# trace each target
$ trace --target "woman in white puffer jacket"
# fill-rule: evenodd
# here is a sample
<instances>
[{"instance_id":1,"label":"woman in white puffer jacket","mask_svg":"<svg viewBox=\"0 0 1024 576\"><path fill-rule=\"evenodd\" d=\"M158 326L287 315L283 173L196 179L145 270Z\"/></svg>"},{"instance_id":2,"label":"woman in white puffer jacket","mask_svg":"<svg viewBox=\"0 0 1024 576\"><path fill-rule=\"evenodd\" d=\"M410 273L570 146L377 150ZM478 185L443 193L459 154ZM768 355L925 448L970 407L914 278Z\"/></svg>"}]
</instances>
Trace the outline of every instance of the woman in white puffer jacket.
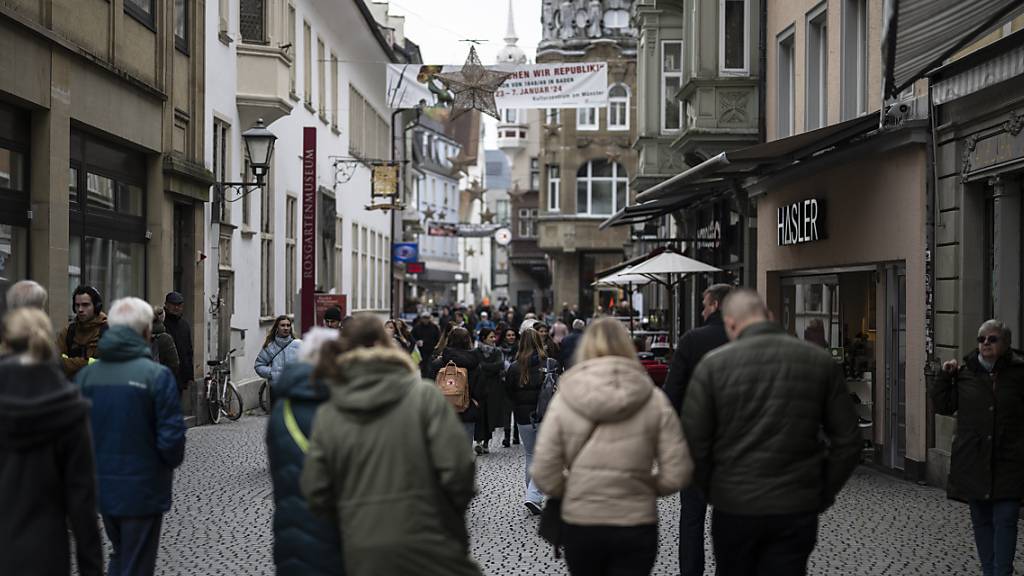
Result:
<instances>
[{"instance_id":1,"label":"woman in white puffer jacket","mask_svg":"<svg viewBox=\"0 0 1024 576\"><path fill-rule=\"evenodd\" d=\"M583 335L573 368L560 377L559 389L545 415L539 433L531 473L538 487L549 496L562 498L562 518L566 525L563 537L567 564L572 574L649 574L656 560L658 544L656 498L677 492L691 481L693 466L678 418L664 393L655 386L638 359L627 332L618 320L605 317L593 323Z\"/></svg>"}]
</instances>

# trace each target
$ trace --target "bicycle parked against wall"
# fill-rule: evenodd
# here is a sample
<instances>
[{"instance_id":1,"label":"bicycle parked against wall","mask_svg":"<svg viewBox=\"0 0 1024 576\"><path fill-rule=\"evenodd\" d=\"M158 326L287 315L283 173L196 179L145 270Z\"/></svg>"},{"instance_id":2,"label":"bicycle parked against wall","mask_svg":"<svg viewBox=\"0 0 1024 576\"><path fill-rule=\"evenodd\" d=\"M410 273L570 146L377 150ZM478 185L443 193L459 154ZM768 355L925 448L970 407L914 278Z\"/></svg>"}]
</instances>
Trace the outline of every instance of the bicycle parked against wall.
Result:
<instances>
[{"instance_id":1,"label":"bicycle parked against wall","mask_svg":"<svg viewBox=\"0 0 1024 576\"><path fill-rule=\"evenodd\" d=\"M261 385L259 390L258 397L259 406L265 413L269 414L272 405L271 392L271 387L265 379Z\"/></svg>"},{"instance_id":2,"label":"bicycle parked against wall","mask_svg":"<svg viewBox=\"0 0 1024 576\"><path fill-rule=\"evenodd\" d=\"M210 369L204 380L208 411L211 422L215 424L219 422L222 415L234 421L239 419L244 409L242 399L237 389L230 379L230 358L236 349L231 349L222 360L207 360L207 365Z\"/></svg>"}]
</instances>

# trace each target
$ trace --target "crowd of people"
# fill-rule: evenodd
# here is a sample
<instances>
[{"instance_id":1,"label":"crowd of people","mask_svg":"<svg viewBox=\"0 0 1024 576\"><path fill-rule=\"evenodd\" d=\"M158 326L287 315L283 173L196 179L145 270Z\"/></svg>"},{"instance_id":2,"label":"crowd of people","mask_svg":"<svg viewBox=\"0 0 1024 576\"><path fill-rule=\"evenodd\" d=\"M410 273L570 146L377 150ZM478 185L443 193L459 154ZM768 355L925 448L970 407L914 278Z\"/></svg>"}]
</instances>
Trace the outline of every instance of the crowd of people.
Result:
<instances>
[{"instance_id":1,"label":"crowd of people","mask_svg":"<svg viewBox=\"0 0 1024 576\"><path fill-rule=\"evenodd\" d=\"M704 529L709 504L717 575L804 574L817 539L818 518L834 501L860 461L861 440L854 408L841 369L821 347L792 337L775 323L757 292L715 284L703 293L703 326L687 332L677 346L663 390L653 383L623 322L610 316L587 321L566 305L561 318L519 317L515 310L459 310L421 315L413 325L366 314L345 318L335 309L299 341L288 316L275 319L254 366L274 392L265 438L274 492L274 558L277 574L396 574L479 575L471 556L465 514L476 492L476 463L487 455L499 428L505 449L521 443L525 458L521 490L524 513L541 517L542 535L563 552L572 575L647 575L659 554L657 498L682 491L678 555L682 576L704 574ZM27 280L8 290L0 362L0 570L13 574L68 573L72 554L82 575L104 574L100 524L112 545L108 574L153 574L164 512L171 508L173 471L184 459L185 429L179 394L192 382L190 328L182 316L183 296L171 291L160 307L132 297L105 306L99 291L85 285L73 291L74 320L56 335L46 313L46 290ZM930 390L937 413L959 415L949 483L950 495L968 501L979 557L985 576L1011 574L1024 481L1024 451L1019 424L1024 413L1024 354L1012 349L1007 326L992 319L978 329L978 347L961 361L948 360Z\"/></svg>"}]
</instances>

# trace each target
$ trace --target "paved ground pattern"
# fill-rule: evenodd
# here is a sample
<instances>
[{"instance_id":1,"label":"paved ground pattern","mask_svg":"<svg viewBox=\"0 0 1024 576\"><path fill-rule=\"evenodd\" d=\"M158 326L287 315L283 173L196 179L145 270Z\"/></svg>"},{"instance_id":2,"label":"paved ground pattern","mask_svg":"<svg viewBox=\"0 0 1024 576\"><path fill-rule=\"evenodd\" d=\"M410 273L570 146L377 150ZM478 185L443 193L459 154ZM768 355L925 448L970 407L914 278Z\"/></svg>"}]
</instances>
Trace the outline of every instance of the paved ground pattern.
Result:
<instances>
[{"instance_id":1,"label":"paved ground pattern","mask_svg":"<svg viewBox=\"0 0 1024 576\"><path fill-rule=\"evenodd\" d=\"M189 429L185 461L175 478L174 508L165 518L157 571L158 575L273 574L271 525L273 504L264 443L266 417L248 416L237 422ZM964 576L978 574L966 506L947 500L940 490L908 483L862 467L857 472L832 509L821 518L818 546L810 561L809 574L827 576L882 576L895 575ZM536 536L537 519L529 515L521 503L523 483L523 454L520 446L504 448L492 441L492 452L477 459L480 493L468 511L473 554L487 576L527 576L568 574L563 561L554 558L552 550ZM661 546L655 576L677 576L678 498L672 497L659 502ZM709 544L707 576L713 575L714 564ZM1024 553L1024 531L1017 548Z\"/></svg>"}]
</instances>

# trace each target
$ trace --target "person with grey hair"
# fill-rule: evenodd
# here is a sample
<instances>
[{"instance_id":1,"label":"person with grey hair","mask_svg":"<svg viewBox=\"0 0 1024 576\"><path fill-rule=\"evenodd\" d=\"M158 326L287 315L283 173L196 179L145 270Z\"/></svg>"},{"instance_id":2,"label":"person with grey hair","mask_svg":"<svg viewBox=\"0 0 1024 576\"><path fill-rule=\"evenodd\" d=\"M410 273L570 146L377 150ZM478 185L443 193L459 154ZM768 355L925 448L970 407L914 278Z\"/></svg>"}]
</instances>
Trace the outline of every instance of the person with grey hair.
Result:
<instances>
[{"instance_id":1,"label":"person with grey hair","mask_svg":"<svg viewBox=\"0 0 1024 576\"><path fill-rule=\"evenodd\" d=\"M675 412L680 413L691 377L697 365L706 354L728 342L721 311L722 303L734 287L729 284L713 284L703 291L702 312L703 325L692 329L685 333L676 347L663 387ZM704 537L707 509L706 497L698 486L688 486L680 492L680 534L678 552L681 573L687 576L702 576L704 572Z\"/></svg>"},{"instance_id":2,"label":"person with grey hair","mask_svg":"<svg viewBox=\"0 0 1024 576\"><path fill-rule=\"evenodd\" d=\"M929 392L937 414L957 417L947 489L950 498L968 501L976 546L984 576L1003 576L1012 574L1017 538L1019 513L1024 491L1024 354L1011 348L1011 332L1002 322L992 319L983 323L978 330L977 347L961 360L949 359L932 383Z\"/></svg>"},{"instance_id":3,"label":"person with grey hair","mask_svg":"<svg viewBox=\"0 0 1024 576\"><path fill-rule=\"evenodd\" d=\"M828 509L859 463L861 440L854 408L841 367L821 347L795 339L769 318L769 314L758 293L748 289L735 289L725 299L722 306L723 323L731 343L707 354L696 366L682 405L682 422L695 464L695 481L713 508L712 531L717 576L760 574L803 575L817 538L818 515Z\"/></svg>"},{"instance_id":4,"label":"person with grey hair","mask_svg":"<svg viewBox=\"0 0 1024 576\"><path fill-rule=\"evenodd\" d=\"M6 292L6 305L8 311L23 307L34 308L45 310L48 297L47 291L43 286L36 282L31 280L22 280L12 285Z\"/></svg>"},{"instance_id":5,"label":"person with grey hair","mask_svg":"<svg viewBox=\"0 0 1024 576\"><path fill-rule=\"evenodd\" d=\"M335 524L311 514L301 493L299 479L304 463L317 409L329 398L329 382L314 371L320 360L324 344L341 338L338 329L314 327L304 335L299 348L297 361L287 365L274 385L275 403L271 411L266 434L267 451L275 501L273 521L274 540L273 555L277 573L282 575L331 574L342 574L341 538Z\"/></svg>"},{"instance_id":6,"label":"person with grey hair","mask_svg":"<svg viewBox=\"0 0 1024 576\"><path fill-rule=\"evenodd\" d=\"M129 297L117 300L110 307L107 318L109 328L99 340L97 361L80 370L75 378L83 394L92 404L92 428L99 485L99 508L107 535L113 548L108 567L110 575L154 574L162 517L171 507L173 470L180 465L184 457L185 429L175 378L168 368L152 360L150 341L154 316L152 307L144 300Z\"/></svg>"}]
</instances>

